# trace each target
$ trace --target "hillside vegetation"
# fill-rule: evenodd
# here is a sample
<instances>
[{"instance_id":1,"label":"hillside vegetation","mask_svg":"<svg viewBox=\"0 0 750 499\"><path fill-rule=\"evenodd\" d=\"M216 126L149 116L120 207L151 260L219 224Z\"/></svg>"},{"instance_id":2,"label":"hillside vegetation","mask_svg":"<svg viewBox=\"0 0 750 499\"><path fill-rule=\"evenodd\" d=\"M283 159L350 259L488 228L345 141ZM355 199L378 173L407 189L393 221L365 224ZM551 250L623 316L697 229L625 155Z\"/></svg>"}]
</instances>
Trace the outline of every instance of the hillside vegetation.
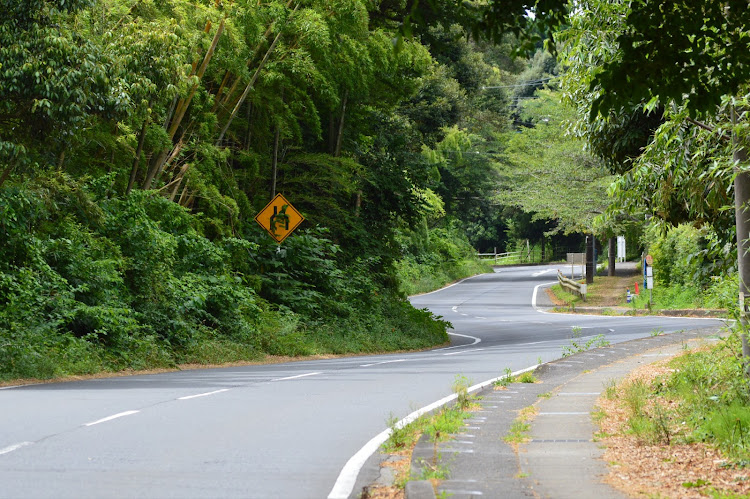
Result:
<instances>
[{"instance_id":1,"label":"hillside vegetation","mask_svg":"<svg viewBox=\"0 0 750 499\"><path fill-rule=\"evenodd\" d=\"M447 342L447 322L411 307L405 297L487 269L475 259L477 249L513 247L519 239L553 245L535 227L555 228L555 219L536 220L510 202L494 201L507 137L519 128L519 102L544 86L556 69L554 58L541 52L529 60L512 55L513 37L495 46L467 40L465 29L445 19L430 26L417 26L409 39L397 36L406 6L350 0L263 3L168 0L9 0L2 3L0 27L0 380L24 377L44 378L92 372L259 359L268 354L291 355L367 352L425 348ZM283 193L307 220L279 246L253 219L277 191ZM579 238L559 235L558 244L578 244Z\"/></svg>"}]
</instances>

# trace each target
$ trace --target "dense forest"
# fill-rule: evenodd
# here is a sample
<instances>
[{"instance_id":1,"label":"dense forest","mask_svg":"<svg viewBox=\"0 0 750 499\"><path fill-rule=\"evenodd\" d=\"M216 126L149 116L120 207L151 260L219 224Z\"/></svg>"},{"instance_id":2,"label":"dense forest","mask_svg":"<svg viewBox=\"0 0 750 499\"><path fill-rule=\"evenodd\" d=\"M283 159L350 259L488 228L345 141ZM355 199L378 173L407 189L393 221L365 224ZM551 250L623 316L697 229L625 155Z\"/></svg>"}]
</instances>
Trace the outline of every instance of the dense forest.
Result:
<instances>
[{"instance_id":1,"label":"dense forest","mask_svg":"<svg viewBox=\"0 0 750 499\"><path fill-rule=\"evenodd\" d=\"M515 55L513 37L497 45L470 40L465 29L451 22L419 27L410 38L398 34L406 6L355 0L296 2L83 1L41 0L32 2L4 1L0 26L0 376L37 376L255 359L267 354L294 355L422 348L447 341L446 323L410 306L404 297L422 280L433 286L487 269L475 259L476 249L513 249L518 240L540 241L559 225L554 217L538 215L496 195L512 134L534 126L521 107L557 73L556 59L542 51L527 58ZM307 218L297 231L279 246L254 222L254 215L279 191ZM558 230L558 245L578 245L581 239Z\"/></svg>"},{"instance_id":2,"label":"dense forest","mask_svg":"<svg viewBox=\"0 0 750 499\"><path fill-rule=\"evenodd\" d=\"M724 138L730 118L727 104L698 124L689 106L654 98L634 104L611 102L599 77L623 56L617 42L629 7L621 3L587 2L562 22L553 38L556 56L544 47L541 24L527 32L468 22L449 9L421 11L406 2L339 0L244 2L168 0L2 0L0 22L0 378L35 377L259 359L266 355L303 355L425 348L447 341L447 322L410 306L405 295L488 269L475 259L476 251L512 251L522 244L538 246L547 260L580 249L586 232L603 240L627 232L637 252L641 233L667 238L668 227L691 223L680 238L695 256L682 281L697 273L705 286L715 284L711 276L732 269L732 164ZM281 244L275 243L253 219L276 193L283 193L307 220Z\"/></svg>"}]
</instances>

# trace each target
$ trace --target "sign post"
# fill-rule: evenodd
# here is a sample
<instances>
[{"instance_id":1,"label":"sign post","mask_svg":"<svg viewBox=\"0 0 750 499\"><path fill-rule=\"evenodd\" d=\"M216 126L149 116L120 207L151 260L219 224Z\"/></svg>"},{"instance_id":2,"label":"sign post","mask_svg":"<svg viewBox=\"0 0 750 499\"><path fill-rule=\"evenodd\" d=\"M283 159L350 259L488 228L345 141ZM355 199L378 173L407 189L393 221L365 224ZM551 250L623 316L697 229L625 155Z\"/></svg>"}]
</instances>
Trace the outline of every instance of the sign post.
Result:
<instances>
[{"instance_id":1,"label":"sign post","mask_svg":"<svg viewBox=\"0 0 750 499\"><path fill-rule=\"evenodd\" d=\"M279 244L297 228L301 222L305 220L303 216L286 200L282 194L277 194L272 201L257 214L255 218L256 222L267 231L275 241Z\"/></svg>"},{"instance_id":2,"label":"sign post","mask_svg":"<svg viewBox=\"0 0 750 499\"><path fill-rule=\"evenodd\" d=\"M649 302L653 305L653 287L654 283L653 278L653 259L652 255L648 254L645 258L643 262L644 282L644 288L649 290L650 294L649 298Z\"/></svg>"}]
</instances>

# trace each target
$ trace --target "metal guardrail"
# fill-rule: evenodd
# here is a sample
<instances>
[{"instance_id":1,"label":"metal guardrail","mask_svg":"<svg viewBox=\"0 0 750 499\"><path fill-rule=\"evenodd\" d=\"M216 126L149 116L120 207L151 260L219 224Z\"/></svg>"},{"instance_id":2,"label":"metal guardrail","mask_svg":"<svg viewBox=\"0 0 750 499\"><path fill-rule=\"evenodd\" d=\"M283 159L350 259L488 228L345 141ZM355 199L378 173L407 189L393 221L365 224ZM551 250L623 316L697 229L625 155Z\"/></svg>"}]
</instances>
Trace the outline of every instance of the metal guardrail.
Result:
<instances>
[{"instance_id":1,"label":"metal guardrail","mask_svg":"<svg viewBox=\"0 0 750 499\"><path fill-rule=\"evenodd\" d=\"M583 284L568 278L564 277L562 273L558 269L558 281L563 288L576 295L580 297L585 301L586 300L587 286L586 284Z\"/></svg>"}]
</instances>

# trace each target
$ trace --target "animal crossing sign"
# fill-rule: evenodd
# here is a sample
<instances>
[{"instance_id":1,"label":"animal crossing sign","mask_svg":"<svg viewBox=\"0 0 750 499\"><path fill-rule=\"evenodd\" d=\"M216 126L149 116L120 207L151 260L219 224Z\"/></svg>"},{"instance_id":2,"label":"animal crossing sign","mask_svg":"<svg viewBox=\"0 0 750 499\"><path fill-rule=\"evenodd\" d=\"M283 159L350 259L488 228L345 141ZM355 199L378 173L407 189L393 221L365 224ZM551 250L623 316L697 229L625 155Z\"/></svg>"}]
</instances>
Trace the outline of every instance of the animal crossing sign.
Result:
<instances>
[{"instance_id":1,"label":"animal crossing sign","mask_svg":"<svg viewBox=\"0 0 750 499\"><path fill-rule=\"evenodd\" d=\"M295 230L304 219L304 218L281 194L277 194L271 202L256 215L255 220L260 225L266 230L277 243L280 243Z\"/></svg>"}]
</instances>

